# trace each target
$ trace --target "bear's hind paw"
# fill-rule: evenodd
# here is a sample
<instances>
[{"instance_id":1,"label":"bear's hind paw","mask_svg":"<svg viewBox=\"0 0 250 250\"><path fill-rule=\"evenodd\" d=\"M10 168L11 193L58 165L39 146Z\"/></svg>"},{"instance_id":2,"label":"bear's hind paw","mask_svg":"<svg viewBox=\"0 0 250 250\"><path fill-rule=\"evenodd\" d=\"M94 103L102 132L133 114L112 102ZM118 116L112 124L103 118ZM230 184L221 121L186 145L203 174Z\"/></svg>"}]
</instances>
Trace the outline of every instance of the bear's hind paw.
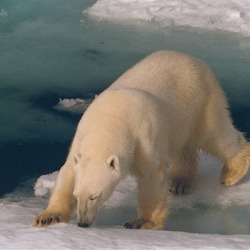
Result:
<instances>
[{"instance_id":1,"label":"bear's hind paw","mask_svg":"<svg viewBox=\"0 0 250 250\"><path fill-rule=\"evenodd\" d=\"M239 182L242 178L247 173L248 169L248 167L247 167L240 169L229 169L225 167L223 167L220 178L221 184L225 185L226 186L230 186L234 185Z\"/></svg>"}]
</instances>

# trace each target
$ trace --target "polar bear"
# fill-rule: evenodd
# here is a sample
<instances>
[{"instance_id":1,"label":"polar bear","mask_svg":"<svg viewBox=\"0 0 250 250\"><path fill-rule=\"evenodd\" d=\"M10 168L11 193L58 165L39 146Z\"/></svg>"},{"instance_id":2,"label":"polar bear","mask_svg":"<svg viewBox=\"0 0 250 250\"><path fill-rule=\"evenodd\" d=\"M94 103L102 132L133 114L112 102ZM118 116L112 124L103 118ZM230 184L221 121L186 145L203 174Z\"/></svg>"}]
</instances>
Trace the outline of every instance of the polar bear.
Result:
<instances>
[{"instance_id":1,"label":"polar bear","mask_svg":"<svg viewBox=\"0 0 250 250\"><path fill-rule=\"evenodd\" d=\"M126 72L101 94L97 97L84 114L78 125L67 160L61 169L47 208L43 213L35 218L33 226L46 226L61 222L69 222L73 208L77 205L77 216L78 226L89 227L95 220L101 205L109 198L119 181L129 174L136 177L138 185L138 218L125 224L125 228L140 229L162 229L168 213L167 197L169 191L175 194L182 194L191 192L198 175L198 151L202 150L219 158L224 164L220 178L221 183L225 185L232 185L236 183L247 173L250 162L250 145L243 136L232 124L225 96L215 76L205 64L196 58L180 53L172 51L158 51L148 56Z\"/></svg>"}]
</instances>

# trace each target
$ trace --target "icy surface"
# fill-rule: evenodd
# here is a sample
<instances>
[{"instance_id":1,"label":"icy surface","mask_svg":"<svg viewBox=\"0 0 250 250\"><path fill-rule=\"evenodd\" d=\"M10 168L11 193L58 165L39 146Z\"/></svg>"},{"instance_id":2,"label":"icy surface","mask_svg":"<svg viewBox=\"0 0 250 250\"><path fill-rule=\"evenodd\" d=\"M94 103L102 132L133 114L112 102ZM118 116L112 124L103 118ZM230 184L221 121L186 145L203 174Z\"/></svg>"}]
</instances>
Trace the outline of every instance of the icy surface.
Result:
<instances>
[{"instance_id":1,"label":"icy surface","mask_svg":"<svg viewBox=\"0 0 250 250\"><path fill-rule=\"evenodd\" d=\"M38 211L36 202L31 200L16 204L8 202L2 203L0 207L1 211L0 218L0 248L3 249L87 249L126 249L130 250L137 249L210 249L218 249L218 245L222 249L248 249L250 237L245 235L240 235L228 236L192 234L180 232L156 231L144 231L127 230L117 227L95 227L88 229L79 228L74 224L61 224L48 228L31 228L30 222Z\"/></svg>"},{"instance_id":2,"label":"icy surface","mask_svg":"<svg viewBox=\"0 0 250 250\"><path fill-rule=\"evenodd\" d=\"M75 114L83 114L84 112L87 108L91 102L93 100L86 100L78 98L74 99L73 98L69 99L65 98L66 99L60 99L60 100L57 105L56 104L53 108L59 111L66 111Z\"/></svg>"},{"instance_id":3,"label":"icy surface","mask_svg":"<svg viewBox=\"0 0 250 250\"><path fill-rule=\"evenodd\" d=\"M155 0L151 1L139 0L134 1L122 0L98 0L95 4L86 11L89 15L102 20L122 21L127 20L138 20L156 22L164 26L177 26L199 28L211 30L221 30L242 33L240 34L250 35L250 5L248 0L212 0L208 1L198 0L183 0L181 1L177 0L169 1Z\"/></svg>"}]
</instances>

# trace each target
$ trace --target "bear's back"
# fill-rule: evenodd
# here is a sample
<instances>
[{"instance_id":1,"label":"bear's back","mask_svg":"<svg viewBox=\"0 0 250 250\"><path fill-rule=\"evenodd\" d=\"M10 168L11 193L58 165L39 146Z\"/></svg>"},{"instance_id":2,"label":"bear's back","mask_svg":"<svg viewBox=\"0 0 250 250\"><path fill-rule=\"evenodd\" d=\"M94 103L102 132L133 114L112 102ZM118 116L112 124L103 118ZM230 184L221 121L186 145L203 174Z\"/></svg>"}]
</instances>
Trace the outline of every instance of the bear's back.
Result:
<instances>
[{"instance_id":1,"label":"bear's back","mask_svg":"<svg viewBox=\"0 0 250 250\"><path fill-rule=\"evenodd\" d=\"M109 88L112 89L126 88L139 89L148 92L162 100L174 101L174 99L179 97L190 102L194 97L197 98L204 99L207 94L216 89L220 91L220 88L215 77L207 65L198 59L185 54L173 51L159 51L150 55L128 70L115 81Z\"/></svg>"}]
</instances>

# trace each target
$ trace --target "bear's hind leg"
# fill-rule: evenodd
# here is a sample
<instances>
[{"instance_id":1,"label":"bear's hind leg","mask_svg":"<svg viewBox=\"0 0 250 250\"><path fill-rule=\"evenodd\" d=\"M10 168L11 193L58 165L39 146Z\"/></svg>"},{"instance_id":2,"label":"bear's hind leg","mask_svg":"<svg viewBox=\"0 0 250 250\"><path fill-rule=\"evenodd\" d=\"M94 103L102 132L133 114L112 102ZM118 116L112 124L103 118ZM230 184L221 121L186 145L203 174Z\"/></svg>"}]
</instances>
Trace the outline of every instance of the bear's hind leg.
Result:
<instances>
[{"instance_id":1,"label":"bear's hind leg","mask_svg":"<svg viewBox=\"0 0 250 250\"><path fill-rule=\"evenodd\" d=\"M221 160L225 164L221 172L220 179L221 183L228 186L236 184L247 172L249 167L250 161L250 144L246 140L241 132L236 129L233 124L231 118L228 108L227 102L221 89L218 89L210 98L207 104L203 126L203 135L205 135L203 145L201 145L202 150L209 154L213 155Z\"/></svg>"},{"instance_id":2,"label":"bear's hind leg","mask_svg":"<svg viewBox=\"0 0 250 250\"><path fill-rule=\"evenodd\" d=\"M213 155L221 160L224 164L224 165L221 171L220 180L221 184L228 186L234 185L239 182L242 177L245 176L248 171L250 163L250 143L246 141L243 135L238 131L230 124L230 130L224 129L219 130L215 134L210 136L211 139L207 140L206 144L202 145L202 149L206 152Z\"/></svg>"},{"instance_id":3,"label":"bear's hind leg","mask_svg":"<svg viewBox=\"0 0 250 250\"><path fill-rule=\"evenodd\" d=\"M240 142L237 150L232 157L228 158L224 160L224 166L221 171L220 179L221 183L228 186L233 185L239 182L240 179L244 176L245 176L248 171L250 163L250 145L245 139L242 134L241 136L240 134Z\"/></svg>"},{"instance_id":4,"label":"bear's hind leg","mask_svg":"<svg viewBox=\"0 0 250 250\"><path fill-rule=\"evenodd\" d=\"M192 190L197 179L198 173L198 157L197 153L195 149L187 149L182 151L183 152L179 154L178 160L177 158L173 163L172 170L171 168L170 175L170 186L169 190L172 194L176 195L187 194L191 193Z\"/></svg>"},{"instance_id":5,"label":"bear's hind leg","mask_svg":"<svg viewBox=\"0 0 250 250\"><path fill-rule=\"evenodd\" d=\"M168 183L167 178L165 173L161 172L162 173L151 173L151 175L146 177L140 177L138 181L138 218L134 220L128 222L123 226L128 229L163 229L165 220L168 214L168 211L166 203L167 195L167 187Z\"/></svg>"}]
</instances>

